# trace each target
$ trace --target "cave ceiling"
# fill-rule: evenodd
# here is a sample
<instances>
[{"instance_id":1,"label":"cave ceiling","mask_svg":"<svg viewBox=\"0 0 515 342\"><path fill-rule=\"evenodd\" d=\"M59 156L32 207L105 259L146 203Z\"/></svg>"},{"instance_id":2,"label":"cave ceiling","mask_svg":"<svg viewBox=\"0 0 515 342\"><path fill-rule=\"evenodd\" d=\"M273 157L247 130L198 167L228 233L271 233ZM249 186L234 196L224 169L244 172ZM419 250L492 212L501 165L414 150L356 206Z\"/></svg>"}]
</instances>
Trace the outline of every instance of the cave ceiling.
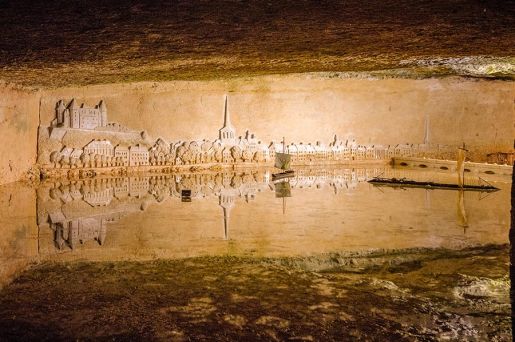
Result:
<instances>
[{"instance_id":1,"label":"cave ceiling","mask_svg":"<svg viewBox=\"0 0 515 342\"><path fill-rule=\"evenodd\" d=\"M515 1L450 0L338 1L256 1L189 1L124 1L120 0L58 1L0 0L0 81L37 87L54 87L119 82L216 79L262 75L311 72L324 73L338 77L354 76L423 78L428 77L461 76L515 80Z\"/></svg>"}]
</instances>

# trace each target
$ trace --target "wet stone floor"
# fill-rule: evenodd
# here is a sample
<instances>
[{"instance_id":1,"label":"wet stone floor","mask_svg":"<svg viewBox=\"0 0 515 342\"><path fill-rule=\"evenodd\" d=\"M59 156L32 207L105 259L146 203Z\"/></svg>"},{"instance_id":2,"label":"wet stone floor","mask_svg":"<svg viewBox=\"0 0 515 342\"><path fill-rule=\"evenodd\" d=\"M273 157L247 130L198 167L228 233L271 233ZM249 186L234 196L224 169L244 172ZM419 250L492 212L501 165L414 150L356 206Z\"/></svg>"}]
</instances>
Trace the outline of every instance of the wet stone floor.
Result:
<instances>
[{"instance_id":1,"label":"wet stone floor","mask_svg":"<svg viewBox=\"0 0 515 342\"><path fill-rule=\"evenodd\" d=\"M210 340L274 341L279 340L304 341L388 340L401 341L466 340L511 341L509 258L509 245L491 245L457 250L439 249L416 249L381 251L366 253L330 253L307 257L284 257L270 258L225 256L188 258L175 260L96 262L87 261L45 262L26 270L0 292L0 328L3 340L152 340L175 341Z\"/></svg>"}]
</instances>

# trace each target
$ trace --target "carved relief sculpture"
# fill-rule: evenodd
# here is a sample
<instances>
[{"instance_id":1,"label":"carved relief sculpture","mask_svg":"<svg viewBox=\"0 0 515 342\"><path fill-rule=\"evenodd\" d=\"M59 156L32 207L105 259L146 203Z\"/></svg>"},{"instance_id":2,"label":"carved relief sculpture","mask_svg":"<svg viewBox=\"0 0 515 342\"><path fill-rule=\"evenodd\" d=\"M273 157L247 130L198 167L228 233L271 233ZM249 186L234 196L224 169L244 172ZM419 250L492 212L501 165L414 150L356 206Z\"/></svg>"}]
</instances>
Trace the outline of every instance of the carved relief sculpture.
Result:
<instances>
[{"instance_id":1,"label":"carved relief sculpture","mask_svg":"<svg viewBox=\"0 0 515 342\"><path fill-rule=\"evenodd\" d=\"M128 129L117 123L108 123L107 106L104 100L100 100L96 106L90 107L83 104L78 105L75 99L68 101L60 100L56 103L55 118L48 128L39 127L38 162L42 165L44 170L61 169L123 168L132 167L143 170L149 167L158 167L206 164L269 163L274 160L276 151L286 150L292 157L292 164L303 165L350 162L364 160L384 160L394 157L414 156L423 152L425 156L429 155L427 144L421 147L411 144L398 144L394 146L370 145L359 145L354 139L340 140L336 134L328 145L320 141L313 143L293 142L283 148L282 143L272 142L268 145L258 140L254 134L246 129L244 137L236 137L236 130L232 123L228 105L228 97L224 96L223 125L218 134L218 139L212 141L206 138L192 141L177 141L169 143L159 137L153 144L146 130L140 131ZM439 145L438 150L441 154L447 148ZM77 172L79 176L85 173Z\"/></svg>"}]
</instances>

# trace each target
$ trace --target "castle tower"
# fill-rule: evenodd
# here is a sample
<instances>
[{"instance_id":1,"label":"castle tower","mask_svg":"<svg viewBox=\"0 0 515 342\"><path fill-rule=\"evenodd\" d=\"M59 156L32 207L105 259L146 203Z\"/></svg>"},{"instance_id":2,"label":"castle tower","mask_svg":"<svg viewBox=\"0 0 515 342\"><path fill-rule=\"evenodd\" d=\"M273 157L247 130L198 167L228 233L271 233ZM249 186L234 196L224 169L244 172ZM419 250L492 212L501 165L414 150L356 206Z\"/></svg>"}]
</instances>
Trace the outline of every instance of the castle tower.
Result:
<instances>
[{"instance_id":1,"label":"castle tower","mask_svg":"<svg viewBox=\"0 0 515 342\"><path fill-rule=\"evenodd\" d=\"M79 123L80 121L79 114L76 107L77 107L74 97L68 106L69 122L68 120L69 124L64 126L72 128L79 128Z\"/></svg>"},{"instance_id":2,"label":"castle tower","mask_svg":"<svg viewBox=\"0 0 515 342\"><path fill-rule=\"evenodd\" d=\"M69 104L68 107L71 110L75 109L76 105L76 102L74 97Z\"/></svg>"},{"instance_id":3,"label":"castle tower","mask_svg":"<svg viewBox=\"0 0 515 342\"><path fill-rule=\"evenodd\" d=\"M102 100L101 100L98 106L100 111L101 118L100 123L101 121L101 125L99 125L103 127L107 126L108 123L107 118L107 110L105 102Z\"/></svg>"},{"instance_id":4,"label":"castle tower","mask_svg":"<svg viewBox=\"0 0 515 342\"><path fill-rule=\"evenodd\" d=\"M58 126L63 125L65 120L64 119L65 114L64 113L66 109L63 100L61 100L57 103L56 108L56 114L57 122L56 122Z\"/></svg>"},{"instance_id":5,"label":"castle tower","mask_svg":"<svg viewBox=\"0 0 515 342\"><path fill-rule=\"evenodd\" d=\"M219 138L222 144L225 145L235 145L235 144L236 138L235 140L236 135L234 127L233 127L230 119L230 115L228 111L227 96L225 97L224 114L224 125L219 131Z\"/></svg>"}]
</instances>

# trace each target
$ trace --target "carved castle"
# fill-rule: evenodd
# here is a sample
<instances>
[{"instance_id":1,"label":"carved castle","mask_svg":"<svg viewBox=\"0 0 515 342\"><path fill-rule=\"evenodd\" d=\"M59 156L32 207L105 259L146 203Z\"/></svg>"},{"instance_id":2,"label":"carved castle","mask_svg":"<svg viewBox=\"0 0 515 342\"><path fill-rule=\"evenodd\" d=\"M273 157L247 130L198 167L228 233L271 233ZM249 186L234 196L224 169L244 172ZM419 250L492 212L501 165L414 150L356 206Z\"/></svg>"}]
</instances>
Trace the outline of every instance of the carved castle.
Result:
<instances>
[{"instance_id":1,"label":"carved castle","mask_svg":"<svg viewBox=\"0 0 515 342\"><path fill-rule=\"evenodd\" d=\"M104 101L100 101L98 105L93 108L87 107L83 104L79 106L76 103L75 99L71 99L73 100L66 106L63 100L59 101L56 106L56 119L52 122L52 126L57 127L92 130L98 127L103 127L107 126L107 109Z\"/></svg>"}]
</instances>

